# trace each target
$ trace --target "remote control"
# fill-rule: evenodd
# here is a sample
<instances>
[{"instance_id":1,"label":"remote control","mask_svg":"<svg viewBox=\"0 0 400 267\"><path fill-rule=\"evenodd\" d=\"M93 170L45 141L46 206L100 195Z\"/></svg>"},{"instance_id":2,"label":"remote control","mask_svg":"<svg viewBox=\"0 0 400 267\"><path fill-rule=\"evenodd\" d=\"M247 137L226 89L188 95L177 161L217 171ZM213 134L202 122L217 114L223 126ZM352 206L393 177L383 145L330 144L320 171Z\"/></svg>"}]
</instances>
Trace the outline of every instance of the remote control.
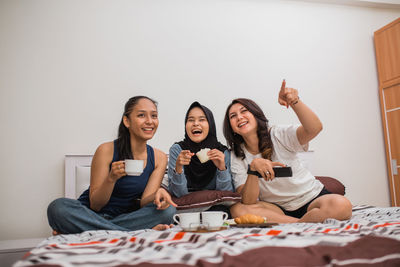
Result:
<instances>
[{"instance_id":1,"label":"remote control","mask_svg":"<svg viewBox=\"0 0 400 267\"><path fill-rule=\"evenodd\" d=\"M287 167L289 166L285 167L273 167L273 172L274 170L275 177L292 177L292 171L291 167Z\"/></svg>"}]
</instances>

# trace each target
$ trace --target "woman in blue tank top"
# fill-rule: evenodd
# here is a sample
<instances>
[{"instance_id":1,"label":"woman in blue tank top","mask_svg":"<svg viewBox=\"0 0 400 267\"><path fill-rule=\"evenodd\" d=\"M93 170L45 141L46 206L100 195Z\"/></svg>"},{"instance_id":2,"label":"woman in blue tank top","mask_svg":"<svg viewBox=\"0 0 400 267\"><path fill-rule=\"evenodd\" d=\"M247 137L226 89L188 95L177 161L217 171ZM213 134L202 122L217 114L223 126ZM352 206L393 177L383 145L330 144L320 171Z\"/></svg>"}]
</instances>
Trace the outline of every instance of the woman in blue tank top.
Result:
<instances>
[{"instance_id":1,"label":"woman in blue tank top","mask_svg":"<svg viewBox=\"0 0 400 267\"><path fill-rule=\"evenodd\" d=\"M54 234L58 233L67 234L78 233L89 230L114 230L131 231L140 229L151 228L161 230L169 228L176 210L176 204L172 201L168 192L160 186L167 164L167 158L164 152L147 145L147 141L153 137L159 124L158 118L157 103L153 100L144 96L136 96L128 100L119 126L118 137L115 141L102 144L97 148L92 161L90 186L77 200L65 198L56 199L48 206L48 219ZM144 160L143 173L136 176L126 175L124 159Z\"/></svg>"}]
</instances>

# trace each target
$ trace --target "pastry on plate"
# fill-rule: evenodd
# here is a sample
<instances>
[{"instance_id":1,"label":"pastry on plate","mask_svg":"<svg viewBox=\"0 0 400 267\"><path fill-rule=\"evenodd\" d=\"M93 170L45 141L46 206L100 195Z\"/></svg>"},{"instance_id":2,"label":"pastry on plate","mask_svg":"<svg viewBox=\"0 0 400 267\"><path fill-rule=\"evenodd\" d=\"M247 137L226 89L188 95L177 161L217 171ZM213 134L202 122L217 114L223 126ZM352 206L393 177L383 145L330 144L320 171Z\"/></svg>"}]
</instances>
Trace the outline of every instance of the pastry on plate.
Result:
<instances>
[{"instance_id":1,"label":"pastry on plate","mask_svg":"<svg viewBox=\"0 0 400 267\"><path fill-rule=\"evenodd\" d=\"M265 218L257 215L251 214L246 214L235 218L234 220L236 223L237 224L261 224L265 222Z\"/></svg>"}]
</instances>

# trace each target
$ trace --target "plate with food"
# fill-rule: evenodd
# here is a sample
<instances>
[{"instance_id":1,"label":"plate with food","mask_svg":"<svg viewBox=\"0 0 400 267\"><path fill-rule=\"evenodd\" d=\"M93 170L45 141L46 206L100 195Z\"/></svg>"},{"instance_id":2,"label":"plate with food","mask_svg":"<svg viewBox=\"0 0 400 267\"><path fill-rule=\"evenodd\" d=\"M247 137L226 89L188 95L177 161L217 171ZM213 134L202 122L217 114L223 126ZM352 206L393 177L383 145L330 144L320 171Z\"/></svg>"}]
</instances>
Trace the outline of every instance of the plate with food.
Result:
<instances>
[{"instance_id":1,"label":"plate with food","mask_svg":"<svg viewBox=\"0 0 400 267\"><path fill-rule=\"evenodd\" d=\"M250 228L252 227L265 228L269 228L275 225L278 225L278 223L272 222L267 222L265 217L262 217L257 215L251 214L247 214L237 217L228 224L232 227Z\"/></svg>"}]
</instances>

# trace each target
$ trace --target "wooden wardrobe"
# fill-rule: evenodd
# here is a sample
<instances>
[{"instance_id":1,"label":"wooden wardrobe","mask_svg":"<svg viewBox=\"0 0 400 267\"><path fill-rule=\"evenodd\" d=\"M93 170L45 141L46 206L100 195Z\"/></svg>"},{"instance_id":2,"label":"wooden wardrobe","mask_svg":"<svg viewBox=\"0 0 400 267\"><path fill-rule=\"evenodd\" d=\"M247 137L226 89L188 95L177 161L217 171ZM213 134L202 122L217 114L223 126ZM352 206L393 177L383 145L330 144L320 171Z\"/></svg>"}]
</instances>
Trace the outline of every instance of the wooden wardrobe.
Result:
<instances>
[{"instance_id":1,"label":"wooden wardrobe","mask_svg":"<svg viewBox=\"0 0 400 267\"><path fill-rule=\"evenodd\" d=\"M379 82L379 90L381 109L381 113L383 125L385 141L389 184L390 187L391 201L392 206L400 206L400 119L400 17L398 19L378 30L374 34L374 40Z\"/></svg>"}]
</instances>

